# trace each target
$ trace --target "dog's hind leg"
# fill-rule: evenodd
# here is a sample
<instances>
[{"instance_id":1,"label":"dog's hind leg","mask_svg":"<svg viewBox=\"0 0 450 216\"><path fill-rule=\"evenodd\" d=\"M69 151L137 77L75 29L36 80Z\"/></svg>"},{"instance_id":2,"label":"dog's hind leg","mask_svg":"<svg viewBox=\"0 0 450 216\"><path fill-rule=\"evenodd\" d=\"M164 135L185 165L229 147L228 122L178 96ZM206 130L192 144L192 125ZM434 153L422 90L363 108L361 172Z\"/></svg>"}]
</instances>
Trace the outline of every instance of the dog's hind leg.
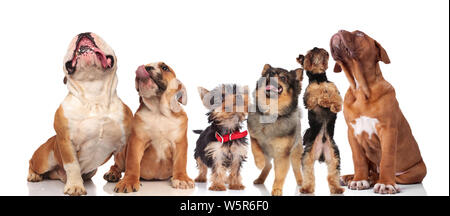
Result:
<instances>
[{"instance_id":1,"label":"dog's hind leg","mask_svg":"<svg viewBox=\"0 0 450 216\"><path fill-rule=\"evenodd\" d=\"M346 190L340 186L339 178L340 174L340 158L338 149L334 141L335 140L330 139L330 137L327 137L327 141L325 143L324 153L326 161L328 172L327 180L328 180L329 189L331 194L341 194Z\"/></svg>"},{"instance_id":2,"label":"dog's hind leg","mask_svg":"<svg viewBox=\"0 0 450 216\"><path fill-rule=\"evenodd\" d=\"M107 181L110 182L117 182L121 179L122 173L123 172L125 171L125 166L126 150L126 146L122 151L114 155L114 165L110 167L110 170L104 174L103 178Z\"/></svg>"},{"instance_id":3,"label":"dog's hind leg","mask_svg":"<svg viewBox=\"0 0 450 216\"><path fill-rule=\"evenodd\" d=\"M263 170L262 169L261 173L257 179L255 179L253 183L256 184L264 184L265 181L269 173L272 168L271 158L267 156L263 155L264 157L265 162L263 163L265 164Z\"/></svg>"},{"instance_id":4,"label":"dog's hind leg","mask_svg":"<svg viewBox=\"0 0 450 216\"><path fill-rule=\"evenodd\" d=\"M55 168L57 165L54 152L54 147L56 140L56 136L54 136L49 139L36 150L33 155L29 162L29 172L27 180L31 182L38 182L43 180L45 174Z\"/></svg>"},{"instance_id":5,"label":"dog's hind leg","mask_svg":"<svg viewBox=\"0 0 450 216\"><path fill-rule=\"evenodd\" d=\"M195 177L195 182L206 182L207 180L207 175L208 167L202 162L200 158L196 158L197 164L199 170L199 174L196 179Z\"/></svg>"},{"instance_id":6,"label":"dog's hind leg","mask_svg":"<svg viewBox=\"0 0 450 216\"><path fill-rule=\"evenodd\" d=\"M302 152L303 150L301 142L295 144L294 145L291 152L290 157L291 162L293 171L297 182L298 187L299 186L301 186L303 182L301 170L301 162Z\"/></svg>"},{"instance_id":7,"label":"dog's hind leg","mask_svg":"<svg viewBox=\"0 0 450 216\"><path fill-rule=\"evenodd\" d=\"M302 156L302 169L303 171L304 179L301 189L300 187L300 192L303 193L314 193L315 187L314 165L315 160L314 155L312 150L313 148L311 145L311 148L306 148Z\"/></svg>"}]
</instances>

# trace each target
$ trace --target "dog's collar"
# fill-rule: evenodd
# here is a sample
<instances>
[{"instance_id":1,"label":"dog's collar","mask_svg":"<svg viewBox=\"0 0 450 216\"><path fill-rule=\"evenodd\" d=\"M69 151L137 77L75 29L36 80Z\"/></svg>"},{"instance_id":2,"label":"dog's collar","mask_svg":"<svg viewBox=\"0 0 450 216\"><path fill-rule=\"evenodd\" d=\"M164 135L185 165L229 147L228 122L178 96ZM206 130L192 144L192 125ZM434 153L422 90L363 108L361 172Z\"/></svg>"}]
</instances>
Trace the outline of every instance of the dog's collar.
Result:
<instances>
[{"instance_id":1,"label":"dog's collar","mask_svg":"<svg viewBox=\"0 0 450 216\"><path fill-rule=\"evenodd\" d=\"M216 131L215 136L218 142L225 143L234 140L240 139L246 137L248 133L246 129L245 131L242 132L236 131L232 133L228 134L220 135L220 133Z\"/></svg>"},{"instance_id":2,"label":"dog's collar","mask_svg":"<svg viewBox=\"0 0 450 216\"><path fill-rule=\"evenodd\" d=\"M309 78L309 82L313 82L315 81L319 83L328 81L327 78L326 73L322 73L316 74L318 73L313 73L310 71L306 71L306 73Z\"/></svg>"}]
</instances>

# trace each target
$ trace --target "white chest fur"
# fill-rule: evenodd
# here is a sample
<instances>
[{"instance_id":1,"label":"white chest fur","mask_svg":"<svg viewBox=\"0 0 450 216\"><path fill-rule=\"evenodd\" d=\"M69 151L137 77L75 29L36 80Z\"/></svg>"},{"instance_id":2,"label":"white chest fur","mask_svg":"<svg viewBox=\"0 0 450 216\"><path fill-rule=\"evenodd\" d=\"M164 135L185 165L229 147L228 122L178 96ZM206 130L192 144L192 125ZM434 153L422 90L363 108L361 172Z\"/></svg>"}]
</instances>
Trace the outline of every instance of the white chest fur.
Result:
<instances>
[{"instance_id":1,"label":"white chest fur","mask_svg":"<svg viewBox=\"0 0 450 216\"><path fill-rule=\"evenodd\" d=\"M96 169L113 153L119 151L126 143L126 132L123 124L124 114L124 109L123 105L118 97L114 97L108 106L93 103L89 104L82 103L76 98L69 95L62 104L65 116L68 120L68 126L71 140L77 154L82 174Z\"/></svg>"},{"instance_id":2,"label":"white chest fur","mask_svg":"<svg viewBox=\"0 0 450 216\"><path fill-rule=\"evenodd\" d=\"M166 116L157 110L151 111L147 109L144 109L136 114L145 122L143 129L144 131L151 140L151 145L156 151L157 156L157 160L162 160L166 158L166 154L167 148L174 148L176 141L180 139L186 129L183 125L183 119L172 116Z\"/></svg>"},{"instance_id":3,"label":"white chest fur","mask_svg":"<svg viewBox=\"0 0 450 216\"><path fill-rule=\"evenodd\" d=\"M360 116L359 118L355 119L355 123L353 124L352 122L351 124L354 130L354 135L356 136L360 135L364 132L366 132L368 135L369 139L371 139L373 133L374 135L374 132L377 136L376 124L380 123L379 122L378 119L365 116Z\"/></svg>"}]
</instances>

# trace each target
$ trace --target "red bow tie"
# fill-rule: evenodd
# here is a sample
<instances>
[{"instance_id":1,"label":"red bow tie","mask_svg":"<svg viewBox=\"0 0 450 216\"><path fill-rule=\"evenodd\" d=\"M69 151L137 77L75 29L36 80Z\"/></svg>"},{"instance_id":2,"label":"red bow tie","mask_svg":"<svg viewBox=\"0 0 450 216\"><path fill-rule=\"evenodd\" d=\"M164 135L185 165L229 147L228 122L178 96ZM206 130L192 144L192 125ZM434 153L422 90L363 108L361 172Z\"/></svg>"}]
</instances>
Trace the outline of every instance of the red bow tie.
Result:
<instances>
[{"instance_id":1,"label":"red bow tie","mask_svg":"<svg viewBox=\"0 0 450 216\"><path fill-rule=\"evenodd\" d=\"M216 138L219 142L223 143L238 139L242 138L247 136L248 132L246 131L241 132L237 131L234 132L230 134L226 134L222 136L217 132L215 134Z\"/></svg>"}]
</instances>

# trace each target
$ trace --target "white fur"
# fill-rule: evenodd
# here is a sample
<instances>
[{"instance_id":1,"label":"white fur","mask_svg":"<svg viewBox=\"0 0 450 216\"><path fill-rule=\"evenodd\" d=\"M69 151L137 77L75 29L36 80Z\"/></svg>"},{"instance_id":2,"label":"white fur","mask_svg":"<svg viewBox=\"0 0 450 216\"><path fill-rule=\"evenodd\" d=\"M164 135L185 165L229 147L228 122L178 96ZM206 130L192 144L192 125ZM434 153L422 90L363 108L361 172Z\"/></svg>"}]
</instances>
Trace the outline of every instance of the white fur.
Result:
<instances>
[{"instance_id":1,"label":"white fur","mask_svg":"<svg viewBox=\"0 0 450 216\"><path fill-rule=\"evenodd\" d=\"M66 172L67 179L66 184L64 190L65 193L69 192L76 189L76 188L80 188L83 190L84 190L83 181L80 174L80 167L78 163L78 162L75 161L71 163L64 164L64 168Z\"/></svg>"},{"instance_id":2,"label":"white fur","mask_svg":"<svg viewBox=\"0 0 450 216\"><path fill-rule=\"evenodd\" d=\"M148 101L144 98L144 102L148 108L143 109L137 113L145 123L143 128L145 132L151 139L151 144L156 151L157 156L157 160L161 160L165 159L166 155L166 148L174 148L175 141L181 138L184 133L179 130L184 130L187 128L182 128L179 126L183 124L182 119L174 116L168 112L164 112L168 114L163 116L162 111L158 101ZM169 109L167 106L162 109Z\"/></svg>"},{"instance_id":3,"label":"white fur","mask_svg":"<svg viewBox=\"0 0 450 216\"><path fill-rule=\"evenodd\" d=\"M348 185L349 189L354 190L359 190L368 189L370 187L370 183L366 180L361 180L363 181L351 181Z\"/></svg>"},{"instance_id":4,"label":"white fur","mask_svg":"<svg viewBox=\"0 0 450 216\"><path fill-rule=\"evenodd\" d=\"M359 118L355 119L355 124L351 123L352 126L354 130L354 135L356 136L360 135L364 132L366 132L368 135L370 140L373 133L377 135L376 124L378 124L379 123L378 119L365 116L360 116Z\"/></svg>"}]
</instances>

